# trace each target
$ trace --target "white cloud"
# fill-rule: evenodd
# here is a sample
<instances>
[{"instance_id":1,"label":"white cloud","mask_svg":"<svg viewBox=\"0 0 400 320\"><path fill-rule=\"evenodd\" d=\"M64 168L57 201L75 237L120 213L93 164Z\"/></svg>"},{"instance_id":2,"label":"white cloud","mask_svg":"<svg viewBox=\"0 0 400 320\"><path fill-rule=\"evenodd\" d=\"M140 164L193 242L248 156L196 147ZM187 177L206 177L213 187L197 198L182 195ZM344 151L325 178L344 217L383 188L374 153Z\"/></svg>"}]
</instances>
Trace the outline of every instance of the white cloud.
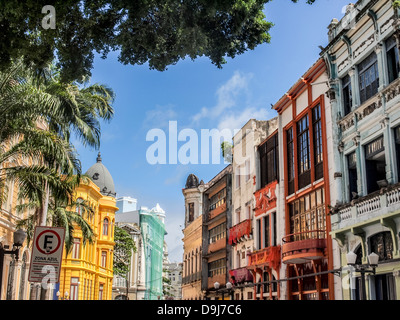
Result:
<instances>
[{"instance_id":1,"label":"white cloud","mask_svg":"<svg viewBox=\"0 0 400 320\"><path fill-rule=\"evenodd\" d=\"M236 130L240 130L250 119L265 120L269 119L271 116L266 108L248 107L238 112L233 112L222 117L218 125L218 129L221 131L225 129L229 129L233 134Z\"/></svg>"},{"instance_id":2,"label":"white cloud","mask_svg":"<svg viewBox=\"0 0 400 320\"><path fill-rule=\"evenodd\" d=\"M168 104L164 106L158 105L153 109L146 112L146 116L144 120L143 125L147 128L154 128L167 129L169 125L169 121L176 121L178 117L177 113L174 109L173 105Z\"/></svg>"},{"instance_id":3,"label":"white cloud","mask_svg":"<svg viewBox=\"0 0 400 320\"><path fill-rule=\"evenodd\" d=\"M237 97L244 92L247 92L249 82L252 77L252 74L243 74L239 71L235 71L232 77L216 91L217 101L216 105L214 107L210 108L203 107L200 112L199 112L192 117L192 121L196 123L205 118L213 118L218 117L222 114L229 109L231 109L237 105Z\"/></svg>"}]
</instances>

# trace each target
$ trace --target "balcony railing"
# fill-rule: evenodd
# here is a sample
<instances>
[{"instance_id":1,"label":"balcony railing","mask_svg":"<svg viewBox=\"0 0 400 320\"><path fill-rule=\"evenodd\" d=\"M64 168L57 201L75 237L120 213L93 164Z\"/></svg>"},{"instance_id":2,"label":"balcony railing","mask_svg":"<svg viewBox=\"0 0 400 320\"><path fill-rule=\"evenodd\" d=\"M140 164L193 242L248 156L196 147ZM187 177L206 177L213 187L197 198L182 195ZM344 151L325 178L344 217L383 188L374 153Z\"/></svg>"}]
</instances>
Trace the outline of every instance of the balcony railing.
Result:
<instances>
[{"instance_id":1,"label":"balcony railing","mask_svg":"<svg viewBox=\"0 0 400 320\"><path fill-rule=\"evenodd\" d=\"M276 207L276 194L275 194L278 182L277 181L273 181L264 187L258 190L254 193L256 203L255 206L255 215L257 216L266 212L267 211Z\"/></svg>"},{"instance_id":2,"label":"balcony railing","mask_svg":"<svg viewBox=\"0 0 400 320\"><path fill-rule=\"evenodd\" d=\"M208 220L210 220L214 218L218 215L226 211L227 207L226 206L226 202L222 204L221 205L214 209L209 211L208 216Z\"/></svg>"},{"instance_id":3,"label":"balcony railing","mask_svg":"<svg viewBox=\"0 0 400 320\"><path fill-rule=\"evenodd\" d=\"M235 284L239 284L247 282L253 282L253 277L250 271L245 267L241 268L239 268L231 270L229 270L229 273L231 277Z\"/></svg>"},{"instance_id":4,"label":"balcony railing","mask_svg":"<svg viewBox=\"0 0 400 320\"><path fill-rule=\"evenodd\" d=\"M398 101L398 97L400 94L400 78L396 80L362 104L356 109L351 112L339 120L339 124L342 130L345 131L354 126L356 122L362 121L363 119L367 117L371 114L377 109L381 108L383 104L383 101L385 101L386 105L390 105L393 106Z\"/></svg>"},{"instance_id":5,"label":"balcony railing","mask_svg":"<svg viewBox=\"0 0 400 320\"><path fill-rule=\"evenodd\" d=\"M263 266L265 265L270 267L276 270L280 264L281 262L281 247L279 246L271 246L266 248L253 252L249 255L249 261L248 268Z\"/></svg>"},{"instance_id":6,"label":"balcony railing","mask_svg":"<svg viewBox=\"0 0 400 320\"><path fill-rule=\"evenodd\" d=\"M378 216L383 209L386 212L393 211L391 207L400 207L400 184L396 184L382 189L365 196L352 201L335 209L334 213L338 214L335 218L334 214L332 222L336 222L340 224L346 224L353 223L357 219L362 219L363 217L370 218L378 213Z\"/></svg>"},{"instance_id":7,"label":"balcony railing","mask_svg":"<svg viewBox=\"0 0 400 320\"><path fill-rule=\"evenodd\" d=\"M191 283L197 281L201 279L201 272L197 272L192 274L191 274L182 278L182 284L186 284Z\"/></svg>"},{"instance_id":8,"label":"balcony railing","mask_svg":"<svg viewBox=\"0 0 400 320\"><path fill-rule=\"evenodd\" d=\"M252 231L251 224L251 220L247 219L229 229L229 238L228 240L231 245L235 244L241 241L241 239L245 237L245 236L249 237Z\"/></svg>"},{"instance_id":9,"label":"balcony railing","mask_svg":"<svg viewBox=\"0 0 400 320\"><path fill-rule=\"evenodd\" d=\"M283 243L282 248L282 262L287 263L304 263L315 259L319 259L324 256L324 252L327 246L326 237L326 230L312 230L286 235L282 240Z\"/></svg>"}]
</instances>

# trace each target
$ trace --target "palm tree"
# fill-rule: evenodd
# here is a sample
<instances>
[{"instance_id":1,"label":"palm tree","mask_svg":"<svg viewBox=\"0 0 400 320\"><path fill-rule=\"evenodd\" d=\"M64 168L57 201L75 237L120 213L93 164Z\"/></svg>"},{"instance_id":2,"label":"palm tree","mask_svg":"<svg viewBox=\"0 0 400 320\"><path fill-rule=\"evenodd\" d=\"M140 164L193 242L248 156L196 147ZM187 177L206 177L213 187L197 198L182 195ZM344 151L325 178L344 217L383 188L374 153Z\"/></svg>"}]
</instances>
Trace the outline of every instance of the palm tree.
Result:
<instances>
[{"instance_id":1,"label":"palm tree","mask_svg":"<svg viewBox=\"0 0 400 320\"><path fill-rule=\"evenodd\" d=\"M45 118L54 113L56 105L51 97L40 89L32 73L21 64L17 63L8 72L0 72L0 130L0 189L5 191L7 180L15 180L21 192L29 199L38 198L41 193L44 200L43 186L47 185L58 194L71 195L72 191L65 186L60 178L60 174L67 176L80 175L81 167L73 146L54 132L49 130L45 130ZM52 166L46 163L45 159L52 159ZM4 200L4 197L0 197L0 206Z\"/></svg>"},{"instance_id":2,"label":"palm tree","mask_svg":"<svg viewBox=\"0 0 400 320\"><path fill-rule=\"evenodd\" d=\"M82 234L83 244L89 243L93 243L95 235L91 227L89 222L92 218L94 214L94 210L88 203L86 200L76 201L78 200L68 201L68 199L50 198L49 207L46 224L55 227L62 227L66 230L64 242L67 253L71 252L73 245L73 235L77 226ZM35 225L36 225L38 210L37 210L40 206L39 198L37 201L31 201L27 203L23 203L16 206L17 212L33 211L33 214L17 222L17 228L23 228L27 233L27 239L28 245L33 238ZM77 181L72 179L69 182L72 188L76 187ZM86 182L88 178L86 177L82 177L83 181Z\"/></svg>"},{"instance_id":3,"label":"palm tree","mask_svg":"<svg viewBox=\"0 0 400 320\"><path fill-rule=\"evenodd\" d=\"M4 168L0 181L0 188L5 186L6 179L13 179L17 181L21 191L21 196L25 197L38 205L38 213L35 223L43 225L47 222L47 209L51 197L72 202L73 190L67 182L73 175L77 175L78 183L81 172L81 167L74 148L70 141L71 135L76 134L83 144L97 149L100 144L100 119L108 121L112 118L114 112L111 105L114 99L114 93L110 88L97 84L81 88L75 83L70 84L62 83L56 70L51 66L39 76L32 71L18 63L6 73L0 73L0 113L5 115L0 121L0 168ZM31 165L6 165L8 159L30 159ZM38 123L44 125L45 130L37 128Z\"/></svg>"}]
</instances>

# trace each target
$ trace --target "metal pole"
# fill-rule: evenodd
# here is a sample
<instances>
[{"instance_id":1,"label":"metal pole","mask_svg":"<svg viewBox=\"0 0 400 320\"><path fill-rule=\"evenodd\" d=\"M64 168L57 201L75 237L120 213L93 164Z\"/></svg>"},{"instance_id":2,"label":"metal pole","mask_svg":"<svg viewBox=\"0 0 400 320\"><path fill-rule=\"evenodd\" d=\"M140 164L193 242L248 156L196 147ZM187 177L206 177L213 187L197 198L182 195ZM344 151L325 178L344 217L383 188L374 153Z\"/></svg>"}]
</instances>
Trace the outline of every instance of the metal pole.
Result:
<instances>
[{"instance_id":1,"label":"metal pole","mask_svg":"<svg viewBox=\"0 0 400 320\"><path fill-rule=\"evenodd\" d=\"M3 246L4 245L0 244L0 299L1 301L2 287L3 270L4 258L4 251Z\"/></svg>"},{"instance_id":2,"label":"metal pole","mask_svg":"<svg viewBox=\"0 0 400 320\"><path fill-rule=\"evenodd\" d=\"M361 300L367 300L366 293L365 276L365 270L362 268L359 270L361 274Z\"/></svg>"}]
</instances>

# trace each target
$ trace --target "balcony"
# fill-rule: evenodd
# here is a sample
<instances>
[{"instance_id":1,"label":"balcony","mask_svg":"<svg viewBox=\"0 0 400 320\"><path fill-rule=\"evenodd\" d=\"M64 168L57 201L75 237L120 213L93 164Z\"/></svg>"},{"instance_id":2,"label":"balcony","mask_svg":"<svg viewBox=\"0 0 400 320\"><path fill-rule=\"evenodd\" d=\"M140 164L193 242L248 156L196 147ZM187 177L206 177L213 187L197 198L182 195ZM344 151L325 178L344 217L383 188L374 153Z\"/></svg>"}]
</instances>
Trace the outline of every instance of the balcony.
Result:
<instances>
[{"instance_id":1,"label":"balcony","mask_svg":"<svg viewBox=\"0 0 400 320\"><path fill-rule=\"evenodd\" d=\"M387 110L392 108L396 108L397 104L399 100L400 90L400 78L391 83L385 88L366 101L362 104L356 109L352 111L337 122L343 132L348 131L355 130L356 122L358 126L362 125L365 120L370 119L369 115L375 112L373 111L380 109L382 111L381 107L385 104L385 110L380 113L387 112ZM376 111L374 116L379 115Z\"/></svg>"},{"instance_id":2,"label":"balcony","mask_svg":"<svg viewBox=\"0 0 400 320\"><path fill-rule=\"evenodd\" d=\"M229 237L228 241L230 245L232 245L236 244L246 237L248 238L252 232L251 224L251 220L247 219L229 229Z\"/></svg>"},{"instance_id":3,"label":"balcony","mask_svg":"<svg viewBox=\"0 0 400 320\"><path fill-rule=\"evenodd\" d=\"M226 211L226 202L222 204L221 205L214 209L209 211L208 216L208 220L210 220L214 218L220 214Z\"/></svg>"},{"instance_id":4,"label":"balcony","mask_svg":"<svg viewBox=\"0 0 400 320\"><path fill-rule=\"evenodd\" d=\"M253 269L266 266L272 268L276 270L279 268L281 261L281 247L279 246L271 246L251 253L249 256L249 263L247 267L249 269Z\"/></svg>"},{"instance_id":5,"label":"balcony","mask_svg":"<svg viewBox=\"0 0 400 320\"><path fill-rule=\"evenodd\" d=\"M364 222L368 220L379 219L384 215L388 215L397 211L400 210L400 183L381 189L370 194L351 201L351 202L335 208L331 220L335 230L352 226L357 223Z\"/></svg>"},{"instance_id":6,"label":"balcony","mask_svg":"<svg viewBox=\"0 0 400 320\"><path fill-rule=\"evenodd\" d=\"M260 215L273 208L276 207L276 195L275 193L278 182L274 181L274 182L270 183L263 188L258 190L254 193L256 203L255 208L255 214L256 216Z\"/></svg>"},{"instance_id":7,"label":"balcony","mask_svg":"<svg viewBox=\"0 0 400 320\"><path fill-rule=\"evenodd\" d=\"M253 282L253 277L250 271L245 267L241 268L239 268L231 270L229 270L229 273L232 279L235 284L239 284L247 282Z\"/></svg>"},{"instance_id":8,"label":"balcony","mask_svg":"<svg viewBox=\"0 0 400 320\"><path fill-rule=\"evenodd\" d=\"M182 284L188 284L196 281L201 280L201 272L198 272L191 274L182 278Z\"/></svg>"},{"instance_id":9,"label":"balcony","mask_svg":"<svg viewBox=\"0 0 400 320\"><path fill-rule=\"evenodd\" d=\"M323 258L325 254L326 246L327 248L326 231L324 230L313 230L311 231L306 231L293 234L289 234L282 239L283 243L282 248L282 262L288 264L301 264L306 263L312 260L317 260Z\"/></svg>"}]
</instances>

